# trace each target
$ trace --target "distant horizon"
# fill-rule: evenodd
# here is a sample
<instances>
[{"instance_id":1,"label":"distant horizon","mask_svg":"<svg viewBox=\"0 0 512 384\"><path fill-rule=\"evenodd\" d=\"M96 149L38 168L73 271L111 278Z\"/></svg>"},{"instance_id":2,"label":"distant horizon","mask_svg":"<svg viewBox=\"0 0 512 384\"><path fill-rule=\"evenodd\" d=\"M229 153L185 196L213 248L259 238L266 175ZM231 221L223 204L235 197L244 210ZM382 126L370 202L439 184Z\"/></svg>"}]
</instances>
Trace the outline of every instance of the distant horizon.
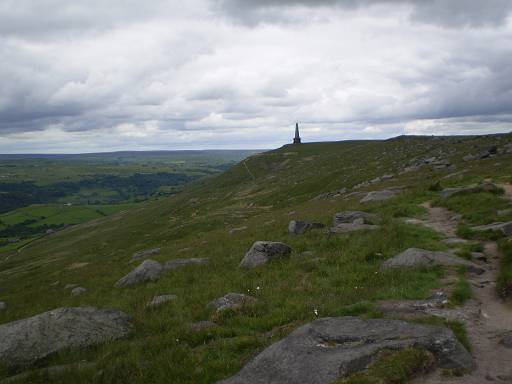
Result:
<instances>
[{"instance_id":1,"label":"distant horizon","mask_svg":"<svg viewBox=\"0 0 512 384\"><path fill-rule=\"evenodd\" d=\"M38 155L45 156L62 156L85 155L117 154L122 153L175 152L231 152L242 151L253 152L273 150L284 146L303 145L321 143L333 143L349 141L384 141L402 137L467 137L490 136L503 135L512 134L512 130L507 132L501 132L481 134L452 134L448 135L444 134L404 134L383 138L360 138L337 140L309 141L302 139L302 144L293 144L292 141L278 146L263 148L216 148L172 149L131 149L109 150L93 152L5 152L0 153L0 156L34 156Z\"/></svg>"}]
</instances>

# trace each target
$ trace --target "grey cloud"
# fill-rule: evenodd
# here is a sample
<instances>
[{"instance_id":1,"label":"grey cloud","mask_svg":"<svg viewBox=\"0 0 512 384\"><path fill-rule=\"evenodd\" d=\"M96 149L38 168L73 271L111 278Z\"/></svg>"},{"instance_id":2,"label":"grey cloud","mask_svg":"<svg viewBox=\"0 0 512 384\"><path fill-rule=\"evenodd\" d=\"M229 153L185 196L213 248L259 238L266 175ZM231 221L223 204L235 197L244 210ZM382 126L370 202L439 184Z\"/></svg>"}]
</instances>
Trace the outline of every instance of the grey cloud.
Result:
<instances>
[{"instance_id":1,"label":"grey cloud","mask_svg":"<svg viewBox=\"0 0 512 384\"><path fill-rule=\"evenodd\" d=\"M410 21L437 25L450 28L468 26L472 27L501 26L505 24L508 16L512 9L512 3L508 0L377 0L214 0L217 9L246 24L254 26L261 22L267 23L280 22L293 18L293 15L285 15L286 10L301 7L309 8L332 7L348 10L353 10L375 6L386 6L378 10L380 11L398 6L405 6L410 7Z\"/></svg>"}]
</instances>

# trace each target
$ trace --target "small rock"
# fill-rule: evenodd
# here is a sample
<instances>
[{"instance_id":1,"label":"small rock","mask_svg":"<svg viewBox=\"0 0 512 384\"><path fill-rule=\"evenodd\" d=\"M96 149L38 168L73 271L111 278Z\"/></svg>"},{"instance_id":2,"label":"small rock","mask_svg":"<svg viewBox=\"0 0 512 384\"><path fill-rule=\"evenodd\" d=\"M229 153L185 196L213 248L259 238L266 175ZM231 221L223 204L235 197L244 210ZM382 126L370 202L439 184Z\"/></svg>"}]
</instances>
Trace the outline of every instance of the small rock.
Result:
<instances>
[{"instance_id":1,"label":"small rock","mask_svg":"<svg viewBox=\"0 0 512 384\"><path fill-rule=\"evenodd\" d=\"M65 289L71 289L79 286L77 285L79 284L66 284L64 288Z\"/></svg>"},{"instance_id":2,"label":"small rock","mask_svg":"<svg viewBox=\"0 0 512 384\"><path fill-rule=\"evenodd\" d=\"M121 279L116 282L115 287L122 287L129 286L144 282L151 281L155 281L159 279L164 269L159 262L148 259L146 260L140 265Z\"/></svg>"},{"instance_id":3,"label":"small rock","mask_svg":"<svg viewBox=\"0 0 512 384\"><path fill-rule=\"evenodd\" d=\"M499 343L507 348L511 348L512 350L512 333L507 333L509 334L504 335L499 342Z\"/></svg>"},{"instance_id":4,"label":"small rock","mask_svg":"<svg viewBox=\"0 0 512 384\"><path fill-rule=\"evenodd\" d=\"M335 214L333 222L333 225L336 226L343 223L354 223L357 219L357 223L361 224L371 224L377 215L361 211L344 211ZM364 221L361 223L360 219Z\"/></svg>"},{"instance_id":5,"label":"small rock","mask_svg":"<svg viewBox=\"0 0 512 384\"><path fill-rule=\"evenodd\" d=\"M465 244L469 243L469 241L465 239L459 238L449 238L441 240L442 243L451 245L452 244Z\"/></svg>"},{"instance_id":6,"label":"small rock","mask_svg":"<svg viewBox=\"0 0 512 384\"><path fill-rule=\"evenodd\" d=\"M85 347L124 337L131 331L131 317L121 311L110 309L99 309L92 307L72 307L70 308L60 308L46 312L24 319L0 325L0 362L8 366L24 366L46 357L55 352L69 348Z\"/></svg>"},{"instance_id":7,"label":"small rock","mask_svg":"<svg viewBox=\"0 0 512 384\"><path fill-rule=\"evenodd\" d=\"M487 257L484 253L478 252L471 252L471 256L473 260L476 260L482 262L488 262Z\"/></svg>"},{"instance_id":8,"label":"small rock","mask_svg":"<svg viewBox=\"0 0 512 384\"><path fill-rule=\"evenodd\" d=\"M87 289L86 289L82 287L77 287L72 289L71 294L73 296L78 296L83 294L87 292Z\"/></svg>"},{"instance_id":9,"label":"small rock","mask_svg":"<svg viewBox=\"0 0 512 384\"><path fill-rule=\"evenodd\" d=\"M512 234L512 221L508 222L498 222L474 227L470 228L474 231L480 232L491 231L497 231L501 232L506 236L511 236Z\"/></svg>"},{"instance_id":10,"label":"small rock","mask_svg":"<svg viewBox=\"0 0 512 384\"><path fill-rule=\"evenodd\" d=\"M161 250L161 248L153 248L151 249L150 249L139 251L133 254L132 259L133 260L139 260L149 256L159 254Z\"/></svg>"},{"instance_id":11,"label":"small rock","mask_svg":"<svg viewBox=\"0 0 512 384\"><path fill-rule=\"evenodd\" d=\"M281 258L286 257L291 253L292 249L290 246L284 243L267 241L256 241L249 250L244 257L240 264L240 267L251 268L268 263L270 261Z\"/></svg>"},{"instance_id":12,"label":"small rock","mask_svg":"<svg viewBox=\"0 0 512 384\"><path fill-rule=\"evenodd\" d=\"M230 309L237 309L247 305L252 305L256 303L257 299L251 296L243 294L237 293L229 293L224 296L220 298L214 300L208 304L208 308L212 308L219 312L224 311Z\"/></svg>"},{"instance_id":13,"label":"small rock","mask_svg":"<svg viewBox=\"0 0 512 384\"><path fill-rule=\"evenodd\" d=\"M0 301L0 311L6 310L7 308L7 306L6 302L2 301Z\"/></svg>"},{"instance_id":14,"label":"small rock","mask_svg":"<svg viewBox=\"0 0 512 384\"><path fill-rule=\"evenodd\" d=\"M229 234L234 234L234 233L243 231L247 229L249 227L245 226L240 227L234 228L233 228L229 230Z\"/></svg>"},{"instance_id":15,"label":"small rock","mask_svg":"<svg viewBox=\"0 0 512 384\"><path fill-rule=\"evenodd\" d=\"M312 229L319 228L323 228L325 225L321 223L312 222L308 221L305 221L291 220L288 226L288 230L290 234L300 235Z\"/></svg>"},{"instance_id":16,"label":"small rock","mask_svg":"<svg viewBox=\"0 0 512 384\"><path fill-rule=\"evenodd\" d=\"M365 197L360 200L361 203L378 201L382 201L390 199L396 196L396 191L387 189L384 190L376 191L369 192Z\"/></svg>"},{"instance_id":17,"label":"small rock","mask_svg":"<svg viewBox=\"0 0 512 384\"><path fill-rule=\"evenodd\" d=\"M512 209L506 209L502 210L498 210L497 213L498 216L507 216L511 214L512 214Z\"/></svg>"},{"instance_id":18,"label":"small rock","mask_svg":"<svg viewBox=\"0 0 512 384\"><path fill-rule=\"evenodd\" d=\"M211 321L200 321L193 323L189 324L189 328L193 331L195 332L199 332L216 328L219 326L217 324Z\"/></svg>"},{"instance_id":19,"label":"small rock","mask_svg":"<svg viewBox=\"0 0 512 384\"><path fill-rule=\"evenodd\" d=\"M154 297L151 301L146 304L146 307L155 307L170 301L177 299L177 296L173 294L168 294L166 295L159 295Z\"/></svg>"},{"instance_id":20,"label":"small rock","mask_svg":"<svg viewBox=\"0 0 512 384\"><path fill-rule=\"evenodd\" d=\"M183 259L177 259L165 262L162 268L166 271L177 269L177 268L189 265L204 265L209 263L209 259L207 258L187 258Z\"/></svg>"},{"instance_id":21,"label":"small rock","mask_svg":"<svg viewBox=\"0 0 512 384\"><path fill-rule=\"evenodd\" d=\"M314 255L314 252L310 251L304 251L299 254L300 257L310 257Z\"/></svg>"},{"instance_id":22,"label":"small rock","mask_svg":"<svg viewBox=\"0 0 512 384\"><path fill-rule=\"evenodd\" d=\"M343 223L329 229L329 233L334 234L346 233L365 230L375 230L380 228L380 226L376 225L365 224L347 223Z\"/></svg>"}]
</instances>

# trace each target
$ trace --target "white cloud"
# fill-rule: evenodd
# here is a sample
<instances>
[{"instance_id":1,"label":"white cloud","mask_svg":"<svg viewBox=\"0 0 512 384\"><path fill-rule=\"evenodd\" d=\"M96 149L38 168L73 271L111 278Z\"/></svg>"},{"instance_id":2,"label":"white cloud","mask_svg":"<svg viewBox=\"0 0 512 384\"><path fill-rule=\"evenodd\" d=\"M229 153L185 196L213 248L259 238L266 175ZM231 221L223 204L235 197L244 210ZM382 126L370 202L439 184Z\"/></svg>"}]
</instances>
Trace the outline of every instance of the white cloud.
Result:
<instances>
[{"instance_id":1,"label":"white cloud","mask_svg":"<svg viewBox=\"0 0 512 384\"><path fill-rule=\"evenodd\" d=\"M507 6L499 14L495 11L502 0L494 0L484 11L472 0L465 9L458 0L443 8L438 0L389 2L382 0L371 6L365 0L339 1L323 0L315 8L306 0L245 2L192 0L184 4L157 0L150 6L133 1L128 8L123 1L104 2L94 1L77 5L57 0L5 0L0 9L0 152L43 151L73 152L86 150L273 147L289 142L295 121L300 121L305 141L363 138L383 138L402 133L429 134L482 133L509 131L512 111L512 25L506 21ZM252 24L233 22L233 18L253 17Z\"/></svg>"}]
</instances>

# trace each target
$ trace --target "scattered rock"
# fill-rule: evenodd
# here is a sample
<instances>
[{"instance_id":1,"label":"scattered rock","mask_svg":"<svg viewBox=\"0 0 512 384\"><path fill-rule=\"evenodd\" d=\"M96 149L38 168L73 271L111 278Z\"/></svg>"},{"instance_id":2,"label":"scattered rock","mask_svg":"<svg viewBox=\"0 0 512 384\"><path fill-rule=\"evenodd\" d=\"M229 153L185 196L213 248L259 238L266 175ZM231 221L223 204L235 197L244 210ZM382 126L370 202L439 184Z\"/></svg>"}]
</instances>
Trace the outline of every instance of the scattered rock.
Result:
<instances>
[{"instance_id":1,"label":"scattered rock","mask_svg":"<svg viewBox=\"0 0 512 384\"><path fill-rule=\"evenodd\" d=\"M132 259L133 260L140 260L149 256L159 254L161 250L161 248L153 248L151 249L150 249L139 251L133 254Z\"/></svg>"},{"instance_id":2,"label":"scattered rock","mask_svg":"<svg viewBox=\"0 0 512 384\"><path fill-rule=\"evenodd\" d=\"M504 335L499 342L499 343L507 348L512 348L512 333L507 333L509 334Z\"/></svg>"},{"instance_id":3,"label":"scattered rock","mask_svg":"<svg viewBox=\"0 0 512 384\"><path fill-rule=\"evenodd\" d=\"M495 184L491 183L482 183L484 184L466 186L466 187L451 188L447 188L440 192L441 198L446 199L452 196L461 194L465 194L485 192L490 192L494 193L498 192L499 188Z\"/></svg>"},{"instance_id":4,"label":"scattered rock","mask_svg":"<svg viewBox=\"0 0 512 384\"><path fill-rule=\"evenodd\" d=\"M487 257L484 253L478 252L471 252L471 256L473 260L478 260L476 261L484 262L484 263L488 261Z\"/></svg>"},{"instance_id":5,"label":"scattered rock","mask_svg":"<svg viewBox=\"0 0 512 384\"><path fill-rule=\"evenodd\" d=\"M78 296L83 294L87 292L87 289L82 287L76 287L71 290L71 295L74 296Z\"/></svg>"},{"instance_id":6,"label":"scattered rock","mask_svg":"<svg viewBox=\"0 0 512 384\"><path fill-rule=\"evenodd\" d=\"M189 265L204 265L209 263L209 259L207 258L187 258L183 259L177 259L165 262L162 268L166 271L177 269L177 268Z\"/></svg>"},{"instance_id":7,"label":"scattered rock","mask_svg":"<svg viewBox=\"0 0 512 384\"><path fill-rule=\"evenodd\" d=\"M164 269L160 263L156 261L148 259L146 260L136 268L118 281L115 285L115 287L122 287L129 286L144 282L151 281L155 281L159 279Z\"/></svg>"},{"instance_id":8,"label":"scattered rock","mask_svg":"<svg viewBox=\"0 0 512 384\"><path fill-rule=\"evenodd\" d=\"M65 289L72 289L79 286L77 285L79 284L66 284L64 288Z\"/></svg>"},{"instance_id":9,"label":"scattered rock","mask_svg":"<svg viewBox=\"0 0 512 384\"><path fill-rule=\"evenodd\" d=\"M333 191L326 192L318 195L311 200L321 200L334 199L340 197L347 192L347 188L343 188Z\"/></svg>"},{"instance_id":10,"label":"scattered rock","mask_svg":"<svg viewBox=\"0 0 512 384\"><path fill-rule=\"evenodd\" d=\"M333 225L336 226L343 223L354 223L357 219L357 223L361 224L367 223L367 224L371 224L377 215L361 211L344 211L335 214L333 222ZM360 221L361 218L364 221L361 223Z\"/></svg>"},{"instance_id":11,"label":"scattered rock","mask_svg":"<svg viewBox=\"0 0 512 384\"><path fill-rule=\"evenodd\" d=\"M245 226L240 227L234 228L233 228L229 230L229 234L234 234L234 233L243 231L247 229L249 227Z\"/></svg>"},{"instance_id":12,"label":"scattered rock","mask_svg":"<svg viewBox=\"0 0 512 384\"><path fill-rule=\"evenodd\" d=\"M0 301L0 311L6 310L7 309L7 305L4 301Z\"/></svg>"},{"instance_id":13,"label":"scattered rock","mask_svg":"<svg viewBox=\"0 0 512 384\"><path fill-rule=\"evenodd\" d=\"M387 260L382 264L382 268L386 269L389 268L412 267L429 266L441 265L446 266L464 265L473 272L485 271L473 263L445 252L425 250L417 248L409 248L403 252Z\"/></svg>"},{"instance_id":14,"label":"scattered rock","mask_svg":"<svg viewBox=\"0 0 512 384\"><path fill-rule=\"evenodd\" d=\"M341 223L336 226L329 229L329 233L334 234L346 233L365 230L375 230L381 227L377 225L364 224L350 223Z\"/></svg>"},{"instance_id":15,"label":"scattered rock","mask_svg":"<svg viewBox=\"0 0 512 384\"><path fill-rule=\"evenodd\" d=\"M497 211L497 215L500 216L507 216L511 214L512 214L512 209L508 208L510 209L499 210Z\"/></svg>"},{"instance_id":16,"label":"scattered rock","mask_svg":"<svg viewBox=\"0 0 512 384\"><path fill-rule=\"evenodd\" d=\"M146 304L146 307L155 307L170 301L177 299L177 296L173 294L167 294L165 295L159 295L154 297L151 301Z\"/></svg>"},{"instance_id":17,"label":"scattered rock","mask_svg":"<svg viewBox=\"0 0 512 384\"><path fill-rule=\"evenodd\" d=\"M474 366L472 357L457 340L451 330L441 327L416 324L398 320L380 319L363 320L356 317L320 318L297 329L284 339L268 347L251 361L236 375L218 384L283 384L287 383L322 384L332 383L337 380L363 370L375 360L379 352L386 349L399 350L410 347L423 347L435 355L441 368L471 370Z\"/></svg>"},{"instance_id":18,"label":"scattered rock","mask_svg":"<svg viewBox=\"0 0 512 384\"><path fill-rule=\"evenodd\" d=\"M312 229L321 228L325 227L325 225L321 223L311 222L307 221L303 221L291 220L288 226L288 229L289 233L297 235L302 234Z\"/></svg>"},{"instance_id":19,"label":"scattered rock","mask_svg":"<svg viewBox=\"0 0 512 384\"><path fill-rule=\"evenodd\" d=\"M474 231L480 232L485 231L497 231L501 232L506 236L511 236L512 234L512 221L508 222L498 222L485 225L477 226L470 228Z\"/></svg>"},{"instance_id":20,"label":"scattered rock","mask_svg":"<svg viewBox=\"0 0 512 384\"><path fill-rule=\"evenodd\" d=\"M388 300L379 302L376 307L380 311L389 314L389 313L394 314L428 313L433 310L445 307L449 303L447 294L443 291L439 291L430 297L424 300Z\"/></svg>"},{"instance_id":21,"label":"scattered rock","mask_svg":"<svg viewBox=\"0 0 512 384\"><path fill-rule=\"evenodd\" d=\"M208 304L208 308L212 308L219 312L224 311L230 309L237 309L247 305L252 305L256 303L257 299L251 296L243 294L237 293L229 293L224 296L220 298L214 300Z\"/></svg>"},{"instance_id":22,"label":"scattered rock","mask_svg":"<svg viewBox=\"0 0 512 384\"><path fill-rule=\"evenodd\" d=\"M195 332L199 332L216 328L219 326L217 324L211 321L200 321L193 323L189 324L189 328L193 331Z\"/></svg>"},{"instance_id":23,"label":"scattered rock","mask_svg":"<svg viewBox=\"0 0 512 384\"><path fill-rule=\"evenodd\" d=\"M442 243L450 245L457 244L466 244L470 242L468 240L460 238L449 238L441 240Z\"/></svg>"},{"instance_id":24,"label":"scattered rock","mask_svg":"<svg viewBox=\"0 0 512 384\"><path fill-rule=\"evenodd\" d=\"M55 352L68 348L84 347L120 338L126 336L131 328L131 317L121 311L110 309L98 309L94 307L73 307L69 308L60 308L28 318L0 325L0 361L8 366L21 366L29 364L46 357Z\"/></svg>"},{"instance_id":25,"label":"scattered rock","mask_svg":"<svg viewBox=\"0 0 512 384\"><path fill-rule=\"evenodd\" d=\"M377 201L382 201L390 199L396 196L396 191L387 189L384 190L376 191L369 192L365 197L360 200L361 203Z\"/></svg>"},{"instance_id":26,"label":"scattered rock","mask_svg":"<svg viewBox=\"0 0 512 384\"><path fill-rule=\"evenodd\" d=\"M244 257L240 264L240 267L251 268L261 265L265 264L270 261L275 259L282 258L287 256L292 252L292 248L286 244L280 242L262 241L256 241L249 250Z\"/></svg>"},{"instance_id":27,"label":"scattered rock","mask_svg":"<svg viewBox=\"0 0 512 384\"><path fill-rule=\"evenodd\" d=\"M304 251L299 254L300 257L312 257L314 254L314 252L310 251Z\"/></svg>"}]
</instances>

